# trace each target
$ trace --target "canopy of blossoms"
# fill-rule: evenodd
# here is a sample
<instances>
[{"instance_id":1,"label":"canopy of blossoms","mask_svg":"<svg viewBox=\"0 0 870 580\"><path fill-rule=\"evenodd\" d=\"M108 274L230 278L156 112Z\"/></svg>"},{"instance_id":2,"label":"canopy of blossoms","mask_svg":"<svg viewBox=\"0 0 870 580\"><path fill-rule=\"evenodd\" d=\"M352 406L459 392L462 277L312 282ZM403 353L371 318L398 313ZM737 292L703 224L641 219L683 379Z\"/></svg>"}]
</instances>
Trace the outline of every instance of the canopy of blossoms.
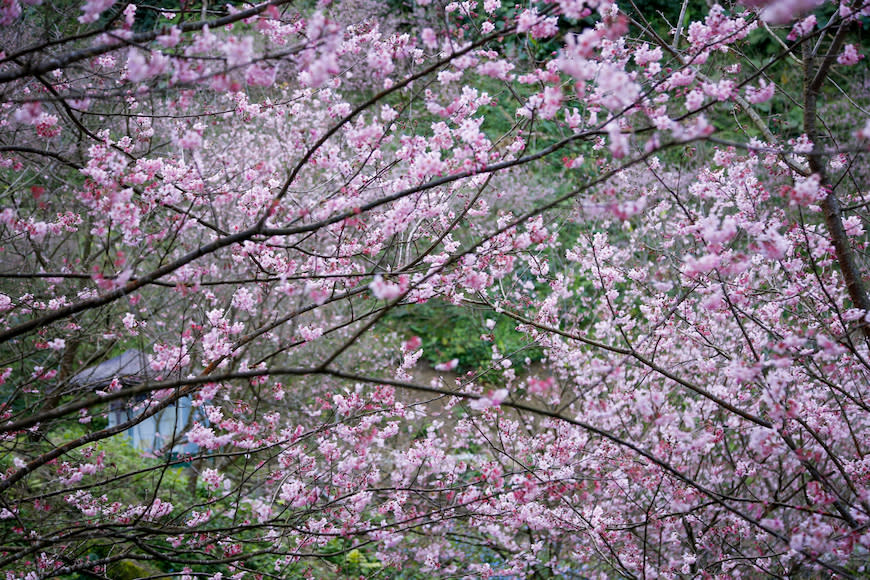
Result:
<instances>
[{"instance_id":1,"label":"canopy of blossoms","mask_svg":"<svg viewBox=\"0 0 870 580\"><path fill-rule=\"evenodd\" d=\"M689 0L669 6L604 0L478 1L161 2L1 0L0 25L0 566L9 580L66 577L288 578L295 577L641 578L863 576L870 552L870 307L867 247L870 83L864 57L870 6L865 0L749 0L721 5ZM137 448L127 434L150 425L157 444Z\"/></svg>"}]
</instances>

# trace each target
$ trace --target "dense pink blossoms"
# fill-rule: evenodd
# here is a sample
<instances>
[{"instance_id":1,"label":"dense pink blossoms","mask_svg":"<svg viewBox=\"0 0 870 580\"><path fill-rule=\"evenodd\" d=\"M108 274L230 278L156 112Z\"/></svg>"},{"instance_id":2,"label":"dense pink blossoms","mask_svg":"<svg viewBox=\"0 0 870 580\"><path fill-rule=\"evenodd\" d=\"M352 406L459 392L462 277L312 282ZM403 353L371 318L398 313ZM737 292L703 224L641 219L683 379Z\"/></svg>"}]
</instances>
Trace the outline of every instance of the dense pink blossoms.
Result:
<instances>
[{"instance_id":1,"label":"dense pink blossoms","mask_svg":"<svg viewBox=\"0 0 870 580\"><path fill-rule=\"evenodd\" d=\"M123 565L142 565L142 575L221 579L418 574L422 577L859 577L865 574L870 540L868 214L869 91L860 27L870 13L868 2L756 0L666 14L606 0L540 1L516 6L497 0L385 4L366 0L247 4L184 3L178 9L102 0L75 4L4 0L0 5L4 52L0 56L0 416L0 567L9 580L85 575L116 578Z\"/></svg>"}]
</instances>

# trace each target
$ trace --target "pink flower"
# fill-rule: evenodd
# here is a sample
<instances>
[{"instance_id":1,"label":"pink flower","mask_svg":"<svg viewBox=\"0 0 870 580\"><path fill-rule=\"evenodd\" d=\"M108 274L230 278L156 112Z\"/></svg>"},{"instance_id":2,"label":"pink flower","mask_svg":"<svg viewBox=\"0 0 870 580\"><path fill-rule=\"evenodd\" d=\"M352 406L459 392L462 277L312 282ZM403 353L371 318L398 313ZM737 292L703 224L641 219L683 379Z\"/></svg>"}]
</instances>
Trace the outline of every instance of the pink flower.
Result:
<instances>
[{"instance_id":1,"label":"pink flower","mask_svg":"<svg viewBox=\"0 0 870 580\"><path fill-rule=\"evenodd\" d=\"M854 44L848 44L843 47L843 52L837 57L837 62L842 65L848 66L856 64L862 59L864 55L858 53Z\"/></svg>"},{"instance_id":2,"label":"pink flower","mask_svg":"<svg viewBox=\"0 0 870 580\"><path fill-rule=\"evenodd\" d=\"M548 377L544 379L533 378L528 379L527 386L528 392L534 394L544 394L550 392L556 385L554 377Z\"/></svg>"},{"instance_id":3,"label":"pink flower","mask_svg":"<svg viewBox=\"0 0 870 580\"><path fill-rule=\"evenodd\" d=\"M124 16L124 28L127 30L131 29L135 21L135 16L137 8L136 4L131 3L127 5L123 12Z\"/></svg>"},{"instance_id":4,"label":"pink flower","mask_svg":"<svg viewBox=\"0 0 870 580\"><path fill-rule=\"evenodd\" d=\"M772 24L784 24L793 20L803 14L814 9L820 4L822 0L742 0L744 5L752 7L761 8L761 19Z\"/></svg>"},{"instance_id":5,"label":"pink flower","mask_svg":"<svg viewBox=\"0 0 870 580\"><path fill-rule=\"evenodd\" d=\"M657 47L650 49L648 44L644 44L634 52L634 57L635 63L639 66L643 66L649 63L661 60L663 56L662 49Z\"/></svg>"},{"instance_id":6,"label":"pink flower","mask_svg":"<svg viewBox=\"0 0 870 580\"><path fill-rule=\"evenodd\" d=\"M540 114L543 119L552 119L558 111L562 102L562 93L559 87L551 87L549 86L544 89L539 110Z\"/></svg>"},{"instance_id":7,"label":"pink flower","mask_svg":"<svg viewBox=\"0 0 870 580\"><path fill-rule=\"evenodd\" d=\"M132 336L137 336L139 331L136 329L145 324L136 320L135 314L127 312L122 319L122 323Z\"/></svg>"},{"instance_id":8,"label":"pink flower","mask_svg":"<svg viewBox=\"0 0 870 580\"><path fill-rule=\"evenodd\" d=\"M192 511L189 519L185 523L186 526L191 527L195 527L210 520L212 515L212 511L210 509L203 512Z\"/></svg>"},{"instance_id":9,"label":"pink flower","mask_svg":"<svg viewBox=\"0 0 870 580\"><path fill-rule=\"evenodd\" d=\"M368 51L367 61L373 72L379 76L386 76L393 72L395 68L393 57L389 51L384 46Z\"/></svg>"},{"instance_id":10,"label":"pink flower","mask_svg":"<svg viewBox=\"0 0 870 580\"><path fill-rule=\"evenodd\" d=\"M250 86L268 87L274 84L276 76L276 69L273 67L263 67L259 65L255 65L247 68L245 75L245 82Z\"/></svg>"},{"instance_id":11,"label":"pink flower","mask_svg":"<svg viewBox=\"0 0 870 580\"><path fill-rule=\"evenodd\" d=\"M181 30L176 26L174 26L169 29L169 34L157 36L157 40L163 47L168 48L172 48L178 45L181 39Z\"/></svg>"},{"instance_id":12,"label":"pink flower","mask_svg":"<svg viewBox=\"0 0 870 580\"><path fill-rule=\"evenodd\" d=\"M449 361L441 363L436 364L434 368L438 371L446 372L454 370L457 366L459 361L455 358Z\"/></svg>"},{"instance_id":13,"label":"pink flower","mask_svg":"<svg viewBox=\"0 0 870 580\"><path fill-rule=\"evenodd\" d=\"M808 35L813 31L817 23L815 15L811 14L799 22L795 24L788 36L787 39L793 41Z\"/></svg>"},{"instance_id":14,"label":"pink flower","mask_svg":"<svg viewBox=\"0 0 870 580\"><path fill-rule=\"evenodd\" d=\"M747 100L748 101L753 104L759 104L768 101L773 97L775 90L775 84L769 83L764 79L759 80L759 86L757 89L751 86L746 87L745 95Z\"/></svg>"},{"instance_id":15,"label":"pink flower","mask_svg":"<svg viewBox=\"0 0 870 580\"><path fill-rule=\"evenodd\" d=\"M416 156L410 168L410 172L411 176L418 180L424 179L430 177L442 175L447 168L447 164L441 160L441 155L440 151L432 151Z\"/></svg>"},{"instance_id":16,"label":"pink flower","mask_svg":"<svg viewBox=\"0 0 870 580\"><path fill-rule=\"evenodd\" d=\"M7 26L13 23L21 14L21 6L18 0L3 0L0 4L0 25Z\"/></svg>"},{"instance_id":17,"label":"pink flower","mask_svg":"<svg viewBox=\"0 0 870 580\"><path fill-rule=\"evenodd\" d=\"M212 450L227 444L233 438L234 434L229 434L220 436L216 436L212 428L206 427L196 422L193 427L188 432L187 437L189 442L207 449Z\"/></svg>"},{"instance_id":18,"label":"pink flower","mask_svg":"<svg viewBox=\"0 0 870 580\"><path fill-rule=\"evenodd\" d=\"M202 144L202 136L200 132L195 130L188 130L177 140L177 144L184 149L194 150L199 148Z\"/></svg>"},{"instance_id":19,"label":"pink flower","mask_svg":"<svg viewBox=\"0 0 870 580\"><path fill-rule=\"evenodd\" d=\"M477 271L472 271L465 275L463 279L463 286L468 289L474 291L484 291L491 283L489 276L483 272Z\"/></svg>"},{"instance_id":20,"label":"pink flower","mask_svg":"<svg viewBox=\"0 0 870 580\"><path fill-rule=\"evenodd\" d=\"M246 287L240 287L233 296L232 304L235 307L246 312L253 313L255 310L255 298L253 293Z\"/></svg>"},{"instance_id":21,"label":"pink flower","mask_svg":"<svg viewBox=\"0 0 870 580\"><path fill-rule=\"evenodd\" d=\"M515 67L515 65L505 60L498 60L496 61L487 61L478 65L477 72L482 75L504 80L508 80L508 75Z\"/></svg>"},{"instance_id":22,"label":"pink flower","mask_svg":"<svg viewBox=\"0 0 870 580\"><path fill-rule=\"evenodd\" d=\"M640 96L641 92L640 86L632 80L631 76L618 66L614 65L601 66L598 76L598 87L595 94L600 100L601 104L612 110L620 110L633 105Z\"/></svg>"},{"instance_id":23,"label":"pink flower","mask_svg":"<svg viewBox=\"0 0 870 580\"><path fill-rule=\"evenodd\" d=\"M312 504L316 502L318 496L318 492L316 488L310 489L301 481L297 479L292 479L282 485L280 493L278 497L292 506L297 508Z\"/></svg>"},{"instance_id":24,"label":"pink flower","mask_svg":"<svg viewBox=\"0 0 870 580\"><path fill-rule=\"evenodd\" d=\"M83 15L78 18L78 21L83 24L95 22L99 19L101 13L107 10L115 4L115 0L88 0L82 8Z\"/></svg>"},{"instance_id":25,"label":"pink flower","mask_svg":"<svg viewBox=\"0 0 870 580\"><path fill-rule=\"evenodd\" d=\"M47 348L58 351L64 349L66 345L64 338L57 338L52 340L47 343Z\"/></svg>"},{"instance_id":26,"label":"pink flower","mask_svg":"<svg viewBox=\"0 0 870 580\"><path fill-rule=\"evenodd\" d=\"M307 342L313 341L323 335L323 329L319 327L313 327L309 325L305 325L299 329L299 334L302 339Z\"/></svg>"},{"instance_id":27,"label":"pink flower","mask_svg":"<svg viewBox=\"0 0 870 580\"><path fill-rule=\"evenodd\" d=\"M531 28L538 20L537 9L527 9L522 12L517 19L517 32L521 33L529 31Z\"/></svg>"},{"instance_id":28,"label":"pink flower","mask_svg":"<svg viewBox=\"0 0 870 580\"><path fill-rule=\"evenodd\" d=\"M230 38L222 45L222 50L226 58L226 64L229 69L249 63L253 57L254 50L252 37L247 36L240 39L235 37Z\"/></svg>"},{"instance_id":29,"label":"pink flower","mask_svg":"<svg viewBox=\"0 0 870 580\"><path fill-rule=\"evenodd\" d=\"M157 519L171 513L174 508L173 503L165 502L158 498L157 497L145 512L143 516L146 519Z\"/></svg>"},{"instance_id":30,"label":"pink flower","mask_svg":"<svg viewBox=\"0 0 870 580\"><path fill-rule=\"evenodd\" d=\"M725 101L732 97L735 91L735 86L733 81L729 79L724 79L716 83L704 83L702 87L704 93L721 101Z\"/></svg>"},{"instance_id":31,"label":"pink flower","mask_svg":"<svg viewBox=\"0 0 870 580\"><path fill-rule=\"evenodd\" d=\"M667 81L668 88L675 88L681 86L687 86L694 82L697 71L691 68L688 68L674 72Z\"/></svg>"},{"instance_id":32,"label":"pink flower","mask_svg":"<svg viewBox=\"0 0 870 580\"><path fill-rule=\"evenodd\" d=\"M211 491L216 491L225 485L225 478L217 469L207 468L202 471L199 479L205 484L207 489Z\"/></svg>"},{"instance_id":33,"label":"pink flower","mask_svg":"<svg viewBox=\"0 0 870 580\"><path fill-rule=\"evenodd\" d=\"M863 234L864 230L861 218L855 215L853 215L843 220L844 228L847 234L851 236L859 236Z\"/></svg>"},{"instance_id":34,"label":"pink flower","mask_svg":"<svg viewBox=\"0 0 870 580\"><path fill-rule=\"evenodd\" d=\"M586 5L590 3L585 0L558 0L559 7L563 15L568 18L577 20L584 18L592 12L590 10Z\"/></svg>"},{"instance_id":35,"label":"pink flower","mask_svg":"<svg viewBox=\"0 0 870 580\"><path fill-rule=\"evenodd\" d=\"M617 122L611 121L606 128L608 132L609 142L609 148L614 158L620 159L626 156L629 151L629 136L621 130Z\"/></svg>"},{"instance_id":36,"label":"pink flower","mask_svg":"<svg viewBox=\"0 0 870 580\"><path fill-rule=\"evenodd\" d=\"M791 247L787 239L780 234L775 228L771 228L757 237L760 245L762 254L766 257L773 260L780 260L786 256Z\"/></svg>"},{"instance_id":37,"label":"pink flower","mask_svg":"<svg viewBox=\"0 0 870 580\"><path fill-rule=\"evenodd\" d=\"M190 363L190 357L187 348L177 346L162 344L156 344L154 347L154 355L149 356L149 365L151 369L158 372L166 370L176 370Z\"/></svg>"},{"instance_id":38,"label":"pink flower","mask_svg":"<svg viewBox=\"0 0 870 580\"><path fill-rule=\"evenodd\" d=\"M690 256L686 256L682 272L688 277L693 277L711 271L719 265L720 260L720 256L713 254L708 254L697 258Z\"/></svg>"},{"instance_id":39,"label":"pink flower","mask_svg":"<svg viewBox=\"0 0 870 580\"><path fill-rule=\"evenodd\" d=\"M426 27L421 32L421 39L426 47L432 50L436 49L438 46L437 37L433 29Z\"/></svg>"},{"instance_id":40,"label":"pink flower","mask_svg":"<svg viewBox=\"0 0 870 580\"><path fill-rule=\"evenodd\" d=\"M414 336L409 339L403 344L403 349L408 352L414 351L421 347L422 343L422 339L418 336Z\"/></svg>"},{"instance_id":41,"label":"pink flower","mask_svg":"<svg viewBox=\"0 0 870 580\"><path fill-rule=\"evenodd\" d=\"M500 0L484 0L484 10L487 14L491 14L500 8L502 4Z\"/></svg>"},{"instance_id":42,"label":"pink flower","mask_svg":"<svg viewBox=\"0 0 870 580\"><path fill-rule=\"evenodd\" d=\"M376 298L380 300L393 300L399 298L408 289L408 280L406 276L401 276L398 283L389 282L379 275L377 275L369 287Z\"/></svg>"},{"instance_id":43,"label":"pink flower","mask_svg":"<svg viewBox=\"0 0 870 580\"><path fill-rule=\"evenodd\" d=\"M143 52L137 49L131 48L128 53L127 68L127 78L132 82L140 82L146 80L150 75L150 70Z\"/></svg>"},{"instance_id":44,"label":"pink flower","mask_svg":"<svg viewBox=\"0 0 870 580\"><path fill-rule=\"evenodd\" d=\"M15 111L14 117L16 121L25 124L36 124L42 116L41 104L37 102L24 103L20 108Z\"/></svg>"},{"instance_id":45,"label":"pink flower","mask_svg":"<svg viewBox=\"0 0 870 580\"><path fill-rule=\"evenodd\" d=\"M529 32L534 39L547 38L555 35L558 31L556 17L550 17L542 18L538 13L537 8L531 8L523 11L517 19L517 33Z\"/></svg>"},{"instance_id":46,"label":"pink flower","mask_svg":"<svg viewBox=\"0 0 870 580\"><path fill-rule=\"evenodd\" d=\"M473 409L480 411L493 407L500 406L504 400L508 398L508 393L507 389L498 389L487 394L471 402L469 406Z\"/></svg>"},{"instance_id":47,"label":"pink flower","mask_svg":"<svg viewBox=\"0 0 870 580\"><path fill-rule=\"evenodd\" d=\"M36 126L37 135L46 138L51 138L60 134L61 128L58 122L58 118L54 115L42 114Z\"/></svg>"},{"instance_id":48,"label":"pink flower","mask_svg":"<svg viewBox=\"0 0 870 580\"><path fill-rule=\"evenodd\" d=\"M797 179L793 188L788 189L789 196L793 203L805 206L816 203L825 197L826 193L820 186L820 178L818 174L814 174L807 178Z\"/></svg>"},{"instance_id":49,"label":"pink flower","mask_svg":"<svg viewBox=\"0 0 870 580\"><path fill-rule=\"evenodd\" d=\"M687 94L685 98L686 100L686 107L688 111L694 111L698 109L703 105L705 97L702 91L698 89L694 89Z\"/></svg>"}]
</instances>

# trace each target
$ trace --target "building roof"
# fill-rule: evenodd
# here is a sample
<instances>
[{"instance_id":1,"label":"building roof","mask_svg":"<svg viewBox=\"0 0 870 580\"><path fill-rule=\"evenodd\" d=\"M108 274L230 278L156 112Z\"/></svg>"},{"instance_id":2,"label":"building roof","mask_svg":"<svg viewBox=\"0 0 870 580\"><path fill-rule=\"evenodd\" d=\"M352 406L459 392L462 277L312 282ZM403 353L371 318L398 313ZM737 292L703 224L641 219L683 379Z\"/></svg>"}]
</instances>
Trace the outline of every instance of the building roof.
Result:
<instances>
[{"instance_id":1,"label":"building roof","mask_svg":"<svg viewBox=\"0 0 870 580\"><path fill-rule=\"evenodd\" d=\"M127 384L141 383L150 380L154 375L149 366L146 354L138 349L131 349L119 355L80 372L70 379L70 383L74 385L101 388L107 386L115 377Z\"/></svg>"}]
</instances>

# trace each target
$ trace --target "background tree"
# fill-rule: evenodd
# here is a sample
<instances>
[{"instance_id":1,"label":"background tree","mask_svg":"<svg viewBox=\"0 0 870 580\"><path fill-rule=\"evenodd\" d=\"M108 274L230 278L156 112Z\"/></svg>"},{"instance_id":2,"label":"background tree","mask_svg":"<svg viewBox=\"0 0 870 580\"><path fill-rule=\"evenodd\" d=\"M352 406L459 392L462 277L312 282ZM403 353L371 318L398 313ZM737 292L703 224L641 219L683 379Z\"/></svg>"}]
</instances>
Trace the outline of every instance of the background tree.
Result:
<instances>
[{"instance_id":1,"label":"background tree","mask_svg":"<svg viewBox=\"0 0 870 580\"><path fill-rule=\"evenodd\" d=\"M506 6L499 2L272 2L55 3L9 0L2 4L0 147L2 170L0 336L3 399L0 564L10 578L151 576L290 577L305 575L600 577L863 574L870 541L868 437L865 159L870 129L862 31L870 6L781 0L722 6L690 2L668 7L573 0ZM198 410L144 456L121 435L187 396ZM148 354L146 380L87 384L81 371L134 348ZM127 406L130 420L109 424L111 406ZM181 442L199 446L195 455L173 452Z\"/></svg>"}]
</instances>

